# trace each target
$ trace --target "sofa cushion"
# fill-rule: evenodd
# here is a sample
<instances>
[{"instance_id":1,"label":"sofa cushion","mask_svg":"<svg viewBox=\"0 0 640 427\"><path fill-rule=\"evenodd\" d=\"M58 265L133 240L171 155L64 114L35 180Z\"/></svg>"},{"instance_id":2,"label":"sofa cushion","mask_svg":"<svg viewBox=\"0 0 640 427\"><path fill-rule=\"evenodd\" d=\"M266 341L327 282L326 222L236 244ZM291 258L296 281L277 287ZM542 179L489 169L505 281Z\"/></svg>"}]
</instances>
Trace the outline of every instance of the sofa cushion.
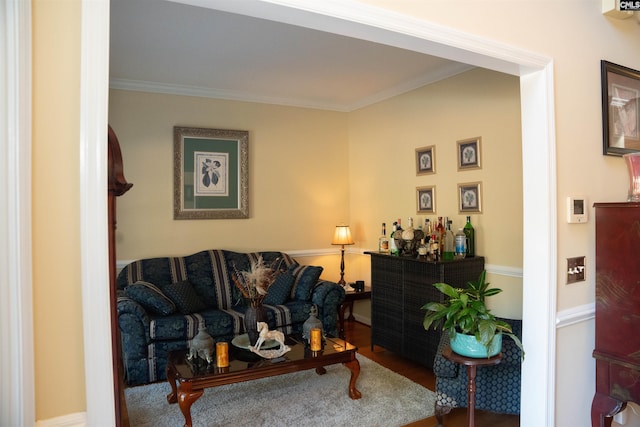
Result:
<instances>
[{"instance_id":1,"label":"sofa cushion","mask_svg":"<svg viewBox=\"0 0 640 427\"><path fill-rule=\"evenodd\" d=\"M164 315L168 315L176 311L176 306L173 301L164 294L158 287L151 283L143 281L139 281L130 285L125 288L125 295L141 305L152 314Z\"/></svg>"},{"instance_id":2,"label":"sofa cushion","mask_svg":"<svg viewBox=\"0 0 640 427\"><path fill-rule=\"evenodd\" d=\"M187 315L177 313L169 316L158 316L151 319L149 326L149 335L152 340L158 340L162 341L171 340L179 340L182 342L192 339L198 332L199 325L204 324L208 333L214 338L233 336L240 332L240 321L235 319L233 314L226 311L210 308L208 308L198 313Z\"/></svg>"},{"instance_id":3,"label":"sofa cushion","mask_svg":"<svg viewBox=\"0 0 640 427\"><path fill-rule=\"evenodd\" d=\"M300 301L307 301L310 299L313 288L315 287L323 270L323 267L315 266L293 265L290 270L294 277L294 281L291 292L291 298Z\"/></svg>"},{"instance_id":4,"label":"sofa cushion","mask_svg":"<svg viewBox=\"0 0 640 427\"><path fill-rule=\"evenodd\" d=\"M275 282L269 287L267 295L264 300L264 304L271 305L282 305L288 300L294 281L294 277L291 271L285 271L277 276Z\"/></svg>"},{"instance_id":5,"label":"sofa cushion","mask_svg":"<svg viewBox=\"0 0 640 427\"><path fill-rule=\"evenodd\" d=\"M202 310L206 308L205 304L195 290L188 280L182 281L163 286L161 289L175 304L179 312L183 314L191 314Z\"/></svg>"}]
</instances>

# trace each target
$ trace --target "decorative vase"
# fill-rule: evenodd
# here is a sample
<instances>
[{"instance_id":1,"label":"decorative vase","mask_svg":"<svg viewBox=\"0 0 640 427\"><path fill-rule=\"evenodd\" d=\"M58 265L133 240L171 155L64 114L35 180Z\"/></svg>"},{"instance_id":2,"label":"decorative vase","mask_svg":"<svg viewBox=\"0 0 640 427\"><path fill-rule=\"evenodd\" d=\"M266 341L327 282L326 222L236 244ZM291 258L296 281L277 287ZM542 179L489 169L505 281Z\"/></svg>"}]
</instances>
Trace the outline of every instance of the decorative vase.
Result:
<instances>
[{"instance_id":1,"label":"decorative vase","mask_svg":"<svg viewBox=\"0 0 640 427\"><path fill-rule=\"evenodd\" d=\"M492 341L488 349L485 345L478 341L474 335L468 335L460 333L456 333L454 338L450 338L450 344L452 351L463 356L475 358L488 358L496 355L501 351L502 345L502 334L497 334Z\"/></svg>"},{"instance_id":2,"label":"decorative vase","mask_svg":"<svg viewBox=\"0 0 640 427\"><path fill-rule=\"evenodd\" d=\"M267 322L267 316L265 307L260 303L256 303L252 302L247 308L244 315L244 319L245 329L248 335L250 344L251 346L255 346L259 335L257 328L257 322Z\"/></svg>"},{"instance_id":3,"label":"decorative vase","mask_svg":"<svg viewBox=\"0 0 640 427\"><path fill-rule=\"evenodd\" d=\"M629 175L629 189L627 201L630 202L640 202L640 153L630 153L622 155L626 163Z\"/></svg>"}]
</instances>

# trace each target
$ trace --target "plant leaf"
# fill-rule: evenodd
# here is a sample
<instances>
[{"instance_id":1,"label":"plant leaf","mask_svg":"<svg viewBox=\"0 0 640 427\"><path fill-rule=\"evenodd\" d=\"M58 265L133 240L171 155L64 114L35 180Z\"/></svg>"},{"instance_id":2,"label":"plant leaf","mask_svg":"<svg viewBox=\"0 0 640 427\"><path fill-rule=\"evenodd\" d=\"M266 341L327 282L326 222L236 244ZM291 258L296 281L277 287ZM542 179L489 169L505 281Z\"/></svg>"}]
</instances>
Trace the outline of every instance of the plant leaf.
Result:
<instances>
[{"instance_id":1,"label":"plant leaf","mask_svg":"<svg viewBox=\"0 0 640 427\"><path fill-rule=\"evenodd\" d=\"M456 299L460 297L460 295L456 290L456 289L449 285L445 283L436 283L432 285L437 288L440 292L450 297L450 298L454 298Z\"/></svg>"}]
</instances>

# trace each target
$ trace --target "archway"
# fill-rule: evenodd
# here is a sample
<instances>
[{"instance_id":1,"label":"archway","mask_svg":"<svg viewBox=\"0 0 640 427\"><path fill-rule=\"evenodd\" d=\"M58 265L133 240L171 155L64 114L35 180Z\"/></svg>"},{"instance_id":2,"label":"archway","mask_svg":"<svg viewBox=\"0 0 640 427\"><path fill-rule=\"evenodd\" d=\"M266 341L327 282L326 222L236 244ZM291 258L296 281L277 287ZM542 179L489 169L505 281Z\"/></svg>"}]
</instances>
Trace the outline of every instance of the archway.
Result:
<instances>
[{"instance_id":1,"label":"archway","mask_svg":"<svg viewBox=\"0 0 640 427\"><path fill-rule=\"evenodd\" d=\"M523 309L525 345L528 351L523 368L523 385L521 426L554 425L555 354L556 232L555 132L553 115L552 63L550 59L512 48L507 52L503 45L355 2L321 4L312 0L298 1L295 7L274 4L268 1L240 2L220 0L212 7L230 12L250 15L389 44L520 76L521 85L523 156L527 161L523 162L524 230L523 297L526 302ZM109 314L107 272L108 249L106 239L106 140L104 130L107 125L108 71L108 0L92 1L84 0L82 12L81 172L81 215L86 378L87 390L87 420L89 424L114 420L113 405ZM197 6L207 7L211 3L204 0L182 1Z\"/></svg>"}]
</instances>

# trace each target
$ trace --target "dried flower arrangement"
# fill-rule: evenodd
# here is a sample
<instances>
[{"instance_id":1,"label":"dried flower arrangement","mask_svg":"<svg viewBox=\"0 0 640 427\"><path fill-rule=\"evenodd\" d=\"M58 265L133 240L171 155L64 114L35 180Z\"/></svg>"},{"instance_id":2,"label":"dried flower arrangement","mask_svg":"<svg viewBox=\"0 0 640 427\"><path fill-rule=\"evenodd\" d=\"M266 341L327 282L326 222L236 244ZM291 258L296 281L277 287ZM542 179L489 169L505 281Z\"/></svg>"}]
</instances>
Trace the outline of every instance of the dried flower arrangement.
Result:
<instances>
[{"instance_id":1,"label":"dried flower arrangement","mask_svg":"<svg viewBox=\"0 0 640 427\"><path fill-rule=\"evenodd\" d=\"M269 287L274 283L277 277L281 272L281 267L282 259L276 258L269 266L265 265L264 261L261 255L251 261L249 271L238 271L234 264L232 279L235 285L241 292L244 297L249 300L252 306L261 305L268 292Z\"/></svg>"}]
</instances>

